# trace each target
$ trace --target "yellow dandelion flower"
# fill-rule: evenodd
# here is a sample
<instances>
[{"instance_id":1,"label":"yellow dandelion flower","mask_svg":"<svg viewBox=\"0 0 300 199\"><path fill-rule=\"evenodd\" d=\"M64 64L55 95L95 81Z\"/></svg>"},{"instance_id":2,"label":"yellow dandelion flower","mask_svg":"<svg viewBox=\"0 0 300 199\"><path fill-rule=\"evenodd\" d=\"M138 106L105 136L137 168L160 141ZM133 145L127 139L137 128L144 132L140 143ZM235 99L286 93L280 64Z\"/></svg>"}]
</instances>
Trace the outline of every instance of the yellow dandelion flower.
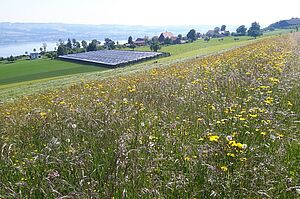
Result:
<instances>
[{"instance_id":1,"label":"yellow dandelion flower","mask_svg":"<svg viewBox=\"0 0 300 199\"><path fill-rule=\"evenodd\" d=\"M218 142L219 138L219 136L213 135L209 137L209 141L214 142Z\"/></svg>"},{"instance_id":2,"label":"yellow dandelion flower","mask_svg":"<svg viewBox=\"0 0 300 199\"><path fill-rule=\"evenodd\" d=\"M260 134L264 136L268 133L265 132L261 132Z\"/></svg>"},{"instance_id":3,"label":"yellow dandelion flower","mask_svg":"<svg viewBox=\"0 0 300 199\"><path fill-rule=\"evenodd\" d=\"M256 114L249 114L249 116L253 118L257 118L258 115Z\"/></svg>"},{"instance_id":4,"label":"yellow dandelion flower","mask_svg":"<svg viewBox=\"0 0 300 199\"><path fill-rule=\"evenodd\" d=\"M247 158L240 158L240 162L241 160L243 162L247 160Z\"/></svg>"},{"instance_id":5,"label":"yellow dandelion flower","mask_svg":"<svg viewBox=\"0 0 300 199\"><path fill-rule=\"evenodd\" d=\"M231 153L227 153L227 156L234 157L235 157L235 154Z\"/></svg>"},{"instance_id":6,"label":"yellow dandelion flower","mask_svg":"<svg viewBox=\"0 0 300 199\"><path fill-rule=\"evenodd\" d=\"M221 166L220 169L225 172L229 171L228 170L228 167L226 166Z\"/></svg>"},{"instance_id":7,"label":"yellow dandelion flower","mask_svg":"<svg viewBox=\"0 0 300 199\"><path fill-rule=\"evenodd\" d=\"M183 159L186 161L190 161L190 156L189 158L188 156Z\"/></svg>"}]
</instances>

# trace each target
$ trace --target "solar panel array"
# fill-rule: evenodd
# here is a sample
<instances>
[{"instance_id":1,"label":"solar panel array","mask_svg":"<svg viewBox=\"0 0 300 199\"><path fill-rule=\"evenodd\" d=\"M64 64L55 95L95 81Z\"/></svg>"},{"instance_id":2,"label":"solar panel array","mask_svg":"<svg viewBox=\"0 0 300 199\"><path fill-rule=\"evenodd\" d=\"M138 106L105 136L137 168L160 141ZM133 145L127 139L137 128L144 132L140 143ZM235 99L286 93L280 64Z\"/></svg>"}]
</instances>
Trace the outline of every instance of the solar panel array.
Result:
<instances>
[{"instance_id":1,"label":"solar panel array","mask_svg":"<svg viewBox=\"0 0 300 199\"><path fill-rule=\"evenodd\" d=\"M113 50L102 50L98 51L94 51L82 53L72 54L67 55L59 56L59 58L70 60L81 61L93 63L102 64L112 66L116 66L130 63L135 62L142 60L156 57L162 55L162 53L152 52L127 51Z\"/></svg>"}]
</instances>

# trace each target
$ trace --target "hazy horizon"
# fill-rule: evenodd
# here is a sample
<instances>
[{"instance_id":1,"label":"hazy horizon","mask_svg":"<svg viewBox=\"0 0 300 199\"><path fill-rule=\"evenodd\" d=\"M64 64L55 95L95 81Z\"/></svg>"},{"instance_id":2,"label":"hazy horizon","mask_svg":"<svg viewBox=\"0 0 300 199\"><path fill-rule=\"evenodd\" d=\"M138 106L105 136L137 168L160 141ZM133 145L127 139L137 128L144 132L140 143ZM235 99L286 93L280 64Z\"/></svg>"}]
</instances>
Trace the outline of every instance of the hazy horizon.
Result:
<instances>
[{"instance_id":1,"label":"hazy horizon","mask_svg":"<svg viewBox=\"0 0 300 199\"><path fill-rule=\"evenodd\" d=\"M248 26L255 21L259 22L262 26L266 26L277 21L294 17L298 17L299 13L298 8L300 4L296 0L277 1L268 2L256 0L246 3L236 0L226 1L216 0L214 3L191 0L184 4L180 1L166 1L152 0L151 2L143 0L130 0L126 1L118 0L87 0L83 3L79 0L68 0L62 1L58 0L44 1L29 0L21 2L17 0L4 0L1 5L0 22L21 23L57 23L70 24L93 25L123 25L146 26L166 26L217 25L239 25L243 24Z\"/></svg>"}]
</instances>

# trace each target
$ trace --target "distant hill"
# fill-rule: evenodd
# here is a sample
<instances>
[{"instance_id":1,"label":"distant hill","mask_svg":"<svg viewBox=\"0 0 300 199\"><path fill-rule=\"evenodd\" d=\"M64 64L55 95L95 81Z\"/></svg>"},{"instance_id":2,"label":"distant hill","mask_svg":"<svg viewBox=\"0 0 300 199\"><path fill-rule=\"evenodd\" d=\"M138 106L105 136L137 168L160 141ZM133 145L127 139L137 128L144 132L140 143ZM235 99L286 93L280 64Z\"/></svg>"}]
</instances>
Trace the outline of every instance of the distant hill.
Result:
<instances>
[{"instance_id":1,"label":"distant hill","mask_svg":"<svg viewBox=\"0 0 300 199\"><path fill-rule=\"evenodd\" d=\"M173 32L175 34L184 34L188 32L191 28L195 28L199 31L203 32L212 27L207 25L183 26L139 26L117 25L88 25L72 24L50 23L0 23L0 46L5 45L22 43L31 42L55 42L59 39L67 40L67 38L75 38L78 40L87 40L96 39L102 41L106 38L109 38L116 41L121 40L127 40L130 35L134 38L147 36L151 37L157 35L166 30Z\"/></svg>"},{"instance_id":2,"label":"distant hill","mask_svg":"<svg viewBox=\"0 0 300 199\"><path fill-rule=\"evenodd\" d=\"M293 27L298 26L300 26L300 18L292 18L288 20L282 20L274 23L268 26L267 29L272 29L270 28L277 29L281 29Z\"/></svg>"}]
</instances>

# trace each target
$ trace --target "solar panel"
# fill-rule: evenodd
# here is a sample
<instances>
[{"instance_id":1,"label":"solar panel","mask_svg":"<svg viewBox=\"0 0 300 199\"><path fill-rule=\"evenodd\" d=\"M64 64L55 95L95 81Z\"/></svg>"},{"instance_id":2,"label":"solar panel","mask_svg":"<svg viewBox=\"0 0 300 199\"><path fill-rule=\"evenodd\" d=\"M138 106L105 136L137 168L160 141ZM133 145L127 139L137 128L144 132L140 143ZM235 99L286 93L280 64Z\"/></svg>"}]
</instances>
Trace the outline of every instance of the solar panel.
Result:
<instances>
[{"instance_id":1,"label":"solar panel","mask_svg":"<svg viewBox=\"0 0 300 199\"><path fill-rule=\"evenodd\" d=\"M112 66L116 66L130 63L156 57L163 55L162 53L152 52L127 51L113 50L101 50L99 51L94 51L82 53L72 54L67 55L59 56L59 58L70 60L81 61L102 64Z\"/></svg>"}]
</instances>

